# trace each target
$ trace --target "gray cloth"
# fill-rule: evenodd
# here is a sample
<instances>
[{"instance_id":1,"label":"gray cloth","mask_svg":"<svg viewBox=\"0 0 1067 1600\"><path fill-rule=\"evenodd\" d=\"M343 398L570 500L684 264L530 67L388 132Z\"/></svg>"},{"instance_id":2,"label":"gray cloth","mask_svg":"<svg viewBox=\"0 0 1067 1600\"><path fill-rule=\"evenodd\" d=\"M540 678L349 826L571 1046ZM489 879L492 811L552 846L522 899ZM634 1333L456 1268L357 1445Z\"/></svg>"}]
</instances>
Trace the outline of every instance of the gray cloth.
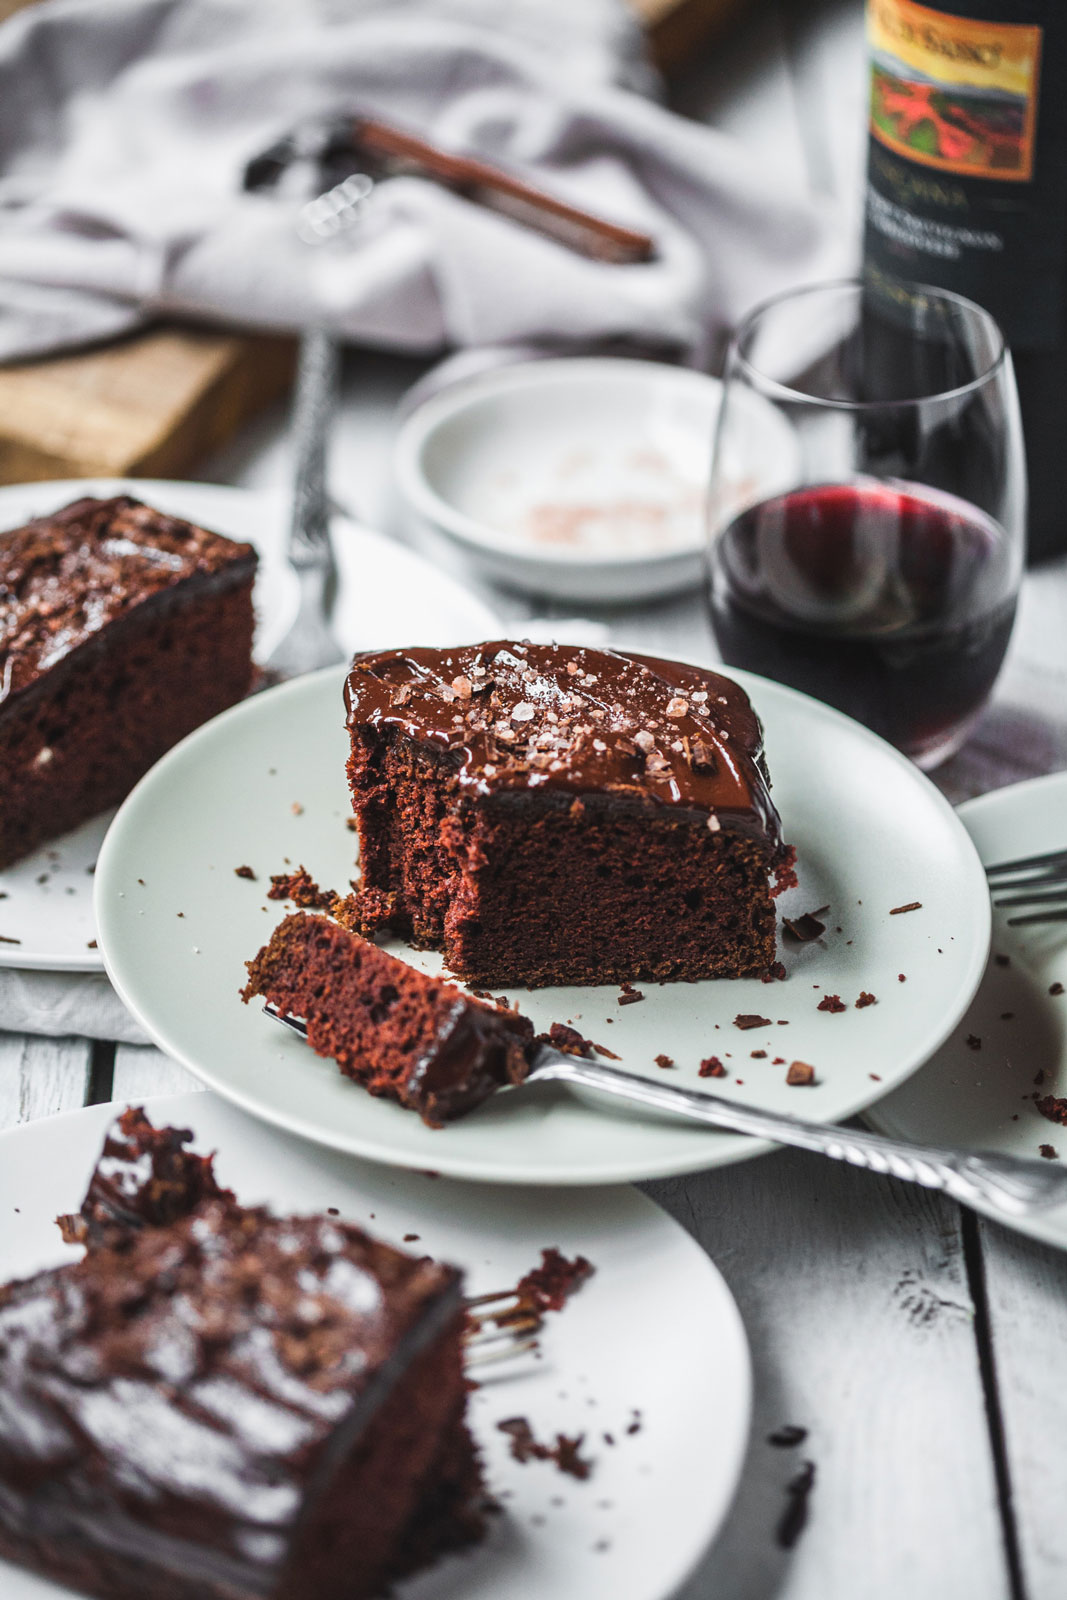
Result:
<instances>
[{"instance_id":1,"label":"gray cloth","mask_svg":"<svg viewBox=\"0 0 1067 1600\"><path fill-rule=\"evenodd\" d=\"M72 1035L133 1044L150 1043L148 1036L126 1009L104 974L90 973L58 973L0 969L0 1025L5 1031L60 1036Z\"/></svg>"},{"instance_id":2,"label":"gray cloth","mask_svg":"<svg viewBox=\"0 0 1067 1600\"><path fill-rule=\"evenodd\" d=\"M161 312L285 330L322 318L347 339L413 351L504 342L634 337L679 344L698 360L753 302L799 281L835 275L850 266L851 244L827 203L799 193L728 137L673 114L637 91L636 32L619 0L316 0L48 0L8 19L0 35L0 359L18 358L128 331ZM423 180L399 176L378 185L364 221L338 245L316 251L295 235L296 201L240 192L245 161L304 119L356 108L410 127L445 146L469 150L518 168L559 196L656 236L660 258L646 265L616 266L590 260Z\"/></svg>"}]
</instances>

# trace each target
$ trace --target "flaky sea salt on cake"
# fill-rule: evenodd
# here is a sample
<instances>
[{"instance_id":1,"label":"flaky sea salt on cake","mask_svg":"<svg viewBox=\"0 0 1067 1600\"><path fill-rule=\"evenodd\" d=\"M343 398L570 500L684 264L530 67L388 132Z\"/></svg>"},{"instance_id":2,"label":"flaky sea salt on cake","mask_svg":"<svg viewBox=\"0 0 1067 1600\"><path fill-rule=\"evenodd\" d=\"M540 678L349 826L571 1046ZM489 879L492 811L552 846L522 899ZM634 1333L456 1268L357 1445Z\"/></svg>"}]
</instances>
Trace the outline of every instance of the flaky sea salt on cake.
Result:
<instances>
[{"instance_id":1,"label":"flaky sea salt on cake","mask_svg":"<svg viewBox=\"0 0 1067 1600\"><path fill-rule=\"evenodd\" d=\"M742 688L723 676L691 665L603 650L501 641L449 650L418 648L376 652L357 657L346 684L351 784L363 873L356 904L364 931L387 927L418 944L440 947L451 970L471 983L535 985L765 975L776 961L773 893L792 880L792 851L784 844L764 758L761 724Z\"/></svg>"}]
</instances>

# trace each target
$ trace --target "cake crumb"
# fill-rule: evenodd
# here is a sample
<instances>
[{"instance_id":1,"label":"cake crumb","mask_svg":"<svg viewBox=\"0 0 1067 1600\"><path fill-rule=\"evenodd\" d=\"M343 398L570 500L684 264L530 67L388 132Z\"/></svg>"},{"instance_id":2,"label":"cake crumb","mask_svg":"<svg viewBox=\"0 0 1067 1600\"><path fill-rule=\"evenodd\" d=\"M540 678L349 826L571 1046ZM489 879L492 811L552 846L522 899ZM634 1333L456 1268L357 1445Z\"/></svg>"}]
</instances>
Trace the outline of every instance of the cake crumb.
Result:
<instances>
[{"instance_id":1,"label":"cake crumb","mask_svg":"<svg viewBox=\"0 0 1067 1600\"><path fill-rule=\"evenodd\" d=\"M1059 981L1054 981L1050 986L1048 992L1050 996L1061 996L1064 992L1064 984Z\"/></svg>"},{"instance_id":2,"label":"cake crumb","mask_svg":"<svg viewBox=\"0 0 1067 1600\"><path fill-rule=\"evenodd\" d=\"M891 908L889 915L897 915L907 913L922 908L922 902L914 901L897 907Z\"/></svg>"},{"instance_id":3,"label":"cake crumb","mask_svg":"<svg viewBox=\"0 0 1067 1600\"><path fill-rule=\"evenodd\" d=\"M632 1004L644 1000L645 996L643 992L638 990L628 981L624 980L620 986L620 992L616 999L619 1006Z\"/></svg>"},{"instance_id":4,"label":"cake crumb","mask_svg":"<svg viewBox=\"0 0 1067 1600\"><path fill-rule=\"evenodd\" d=\"M296 816L302 815L304 811L304 807L301 803L294 801L291 805L291 810L293 815Z\"/></svg>"},{"instance_id":5,"label":"cake crumb","mask_svg":"<svg viewBox=\"0 0 1067 1600\"><path fill-rule=\"evenodd\" d=\"M877 999L874 994L866 991L861 992L855 1003L855 1009L863 1009L868 1007L877 1003Z\"/></svg>"},{"instance_id":6,"label":"cake crumb","mask_svg":"<svg viewBox=\"0 0 1067 1600\"><path fill-rule=\"evenodd\" d=\"M847 1008L838 994L826 994L819 1002L816 1009L821 1012L835 1014L845 1012Z\"/></svg>"},{"instance_id":7,"label":"cake crumb","mask_svg":"<svg viewBox=\"0 0 1067 1600\"><path fill-rule=\"evenodd\" d=\"M982 1042L981 1037L973 1033L967 1034L966 1043L969 1048L974 1051L980 1050L982 1046Z\"/></svg>"},{"instance_id":8,"label":"cake crumb","mask_svg":"<svg viewBox=\"0 0 1067 1600\"><path fill-rule=\"evenodd\" d=\"M698 1070L698 1076L705 1078L722 1078L726 1076L726 1070L721 1060L716 1056L711 1056L701 1061Z\"/></svg>"},{"instance_id":9,"label":"cake crumb","mask_svg":"<svg viewBox=\"0 0 1067 1600\"><path fill-rule=\"evenodd\" d=\"M540 1040L547 1042L563 1053L586 1058L593 1056L594 1047L590 1041L584 1038L576 1028L555 1021L550 1027L547 1034L539 1036Z\"/></svg>"},{"instance_id":10,"label":"cake crumb","mask_svg":"<svg viewBox=\"0 0 1067 1600\"><path fill-rule=\"evenodd\" d=\"M770 1019L754 1013L749 1014L739 1013L733 1018L735 1026L744 1031L764 1026L770 1025Z\"/></svg>"},{"instance_id":11,"label":"cake crumb","mask_svg":"<svg viewBox=\"0 0 1067 1600\"><path fill-rule=\"evenodd\" d=\"M243 880L256 881L256 874L250 865L241 865L234 869L235 876Z\"/></svg>"},{"instance_id":12,"label":"cake crumb","mask_svg":"<svg viewBox=\"0 0 1067 1600\"><path fill-rule=\"evenodd\" d=\"M418 1233L410 1232L403 1235L403 1243L419 1242L421 1236Z\"/></svg>"},{"instance_id":13,"label":"cake crumb","mask_svg":"<svg viewBox=\"0 0 1067 1600\"><path fill-rule=\"evenodd\" d=\"M266 893L269 900L292 900L299 908L313 910L330 910L340 903L340 897L333 891L321 889L312 878L302 864L294 873L271 874L271 886Z\"/></svg>"},{"instance_id":14,"label":"cake crumb","mask_svg":"<svg viewBox=\"0 0 1067 1600\"><path fill-rule=\"evenodd\" d=\"M902 983L907 982L905 973L898 973L898 982Z\"/></svg>"},{"instance_id":15,"label":"cake crumb","mask_svg":"<svg viewBox=\"0 0 1067 1600\"><path fill-rule=\"evenodd\" d=\"M766 1059L768 1052L762 1049L758 1049L750 1052L751 1059Z\"/></svg>"},{"instance_id":16,"label":"cake crumb","mask_svg":"<svg viewBox=\"0 0 1067 1600\"><path fill-rule=\"evenodd\" d=\"M1054 1147L1047 1143L1039 1144L1039 1154L1046 1159L1057 1159L1057 1152Z\"/></svg>"},{"instance_id":17,"label":"cake crumb","mask_svg":"<svg viewBox=\"0 0 1067 1600\"><path fill-rule=\"evenodd\" d=\"M1043 1097L1035 1097L1037 1109L1043 1117L1052 1122L1067 1126L1067 1098L1054 1096L1050 1094Z\"/></svg>"},{"instance_id":18,"label":"cake crumb","mask_svg":"<svg viewBox=\"0 0 1067 1600\"><path fill-rule=\"evenodd\" d=\"M775 981L785 981L787 976L786 968L781 961L775 961L768 970L761 978L762 983L769 983Z\"/></svg>"},{"instance_id":19,"label":"cake crumb","mask_svg":"<svg viewBox=\"0 0 1067 1600\"><path fill-rule=\"evenodd\" d=\"M810 1064L796 1059L787 1067L786 1082L788 1086L811 1086L815 1084L815 1068Z\"/></svg>"},{"instance_id":20,"label":"cake crumb","mask_svg":"<svg viewBox=\"0 0 1067 1600\"><path fill-rule=\"evenodd\" d=\"M878 1082L882 1081L881 1075L870 1071L868 1075L871 1080Z\"/></svg>"},{"instance_id":21,"label":"cake crumb","mask_svg":"<svg viewBox=\"0 0 1067 1600\"><path fill-rule=\"evenodd\" d=\"M656 1066L662 1069L669 1069L675 1066L674 1060L668 1054L660 1053L654 1058Z\"/></svg>"},{"instance_id":22,"label":"cake crumb","mask_svg":"<svg viewBox=\"0 0 1067 1600\"><path fill-rule=\"evenodd\" d=\"M590 1477L594 1464L591 1460L582 1457L580 1451L584 1441L584 1433L572 1438L560 1433L556 1435L556 1443L550 1447L538 1442L526 1417L513 1417L497 1422L497 1429L510 1437L510 1453L515 1460L523 1464L535 1459L555 1462L559 1471L583 1481Z\"/></svg>"},{"instance_id":23,"label":"cake crumb","mask_svg":"<svg viewBox=\"0 0 1067 1600\"><path fill-rule=\"evenodd\" d=\"M603 1045L593 1041L593 1049L601 1056L610 1060L617 1061L622 1058L616 1053ZM613 1019L605 1019L610 1022Z\"/></svg>"},{"instance_id":24,"label":"cake crumb","mask_svg":"<svg viewBox=\"0 0 1067 1600\"><path fill-rule=\"evenodd\" d=\"M10 936L0 935L0 943L5 943L15 945L19 945L22 943L21 939ZM96 948L96 941L91 941L90 948Z\"/></svg>"},{"instance_id":25,"label":"cake crumb","mask_svg":"<svg viewBox=\"0 0 1067 1600\"><path fill-rule=\"evenodd\" d=\"M1010 966L1010 959L1007 955L1001 954L994 954L994 960L995 964L1005 968Z\"/></svg>"},{"instance_id":26,"label":"cake crumb","mask_svg":"<svg viewBox=\"0 0 1067 1600\"><path fill-rule=\"evenodd\" d=\"M515 1293L522 1311L539 1313L561 1310L566 1301L594 1274L595 1267L581 1254L570 1260L555 1247L542 1249L542 1263L523 1276L516 1286Z\"/></svg>"}]
</instances>

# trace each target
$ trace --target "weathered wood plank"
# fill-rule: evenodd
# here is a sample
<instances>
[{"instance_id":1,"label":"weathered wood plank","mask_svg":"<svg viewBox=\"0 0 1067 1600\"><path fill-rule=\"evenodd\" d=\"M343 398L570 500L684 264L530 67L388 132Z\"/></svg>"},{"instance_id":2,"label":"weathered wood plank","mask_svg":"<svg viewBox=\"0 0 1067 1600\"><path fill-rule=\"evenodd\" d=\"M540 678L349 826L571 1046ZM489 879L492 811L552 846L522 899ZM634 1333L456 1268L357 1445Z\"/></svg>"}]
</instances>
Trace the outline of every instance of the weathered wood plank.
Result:
<instances>
[{"instance_id":1,"label":"weathered wood plank","mask_svg":"<svg viewBox=\"0 0 1067 1600\"><path fill-rule=\"evenodd\" d=\"M155 1095L176 1094L203 1087L200 1083L184 1068L156 1048L148 1046L119 1045L116 1050L112 1095L114 1100L122 1103L139 1102Z\"/></svg>"},{"instance_id":2,"label":"weathered wood plank","mask_svg":"<svg viewBox=\"0 0 1067 1600\"><path fill-rule=\"evenodd\" d=\"M0 1129L83 1106L88 1092L92 1053L91 1044L86 1040L0 1033Z\"/></svg>"},{"instance_id":3,"label":"weathered wood plank","mask_svg":"<svg viewBox=\"0 0 1067 1600\"><path fill-rule=\"evenodd\" d=\"M1061 1600L1067 1586L1067 1522L1062 1514L1067 1492L1067 1458L1063 1447L1067 1431L1067 1394L1062 1381L1063 1353L1067 1346L1067 1255L981 1220L979 1225L993 1362L1026 1600Z\"/></svg>"},{"instance_id":4,"label":"weathered wood plank","mask_svg":"<svg viewBox=\"0 0 1067 1600\"><path fill-rule=\"evenodd\" d=\"M813 1158L784 1152L741 1167L646 1186L699 1241L721 1268L738 1302L751 1341L755 1373L754 1429L737 1504L716 1546L684 1593L684 1600L830 1600L900 1600L1008 1600L1009 1584L957 1208L940 1197ZM775 1532L788 1503L786 1486L807 1459L817 1467L807 1526L791 1551L780 1547ZM809 1437L796 1449L774 1448L766 1437L786 1423L806 1427Z\"/></svg>"}]
</instances>

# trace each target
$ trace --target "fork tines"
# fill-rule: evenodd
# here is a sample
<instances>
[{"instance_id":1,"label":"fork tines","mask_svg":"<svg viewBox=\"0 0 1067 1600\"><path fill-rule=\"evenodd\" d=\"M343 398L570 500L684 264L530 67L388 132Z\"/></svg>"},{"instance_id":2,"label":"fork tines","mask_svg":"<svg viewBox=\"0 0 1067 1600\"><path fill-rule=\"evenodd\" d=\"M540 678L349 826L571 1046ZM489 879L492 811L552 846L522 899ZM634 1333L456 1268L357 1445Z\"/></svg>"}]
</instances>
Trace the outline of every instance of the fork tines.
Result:
<instances>
[{"instance_id":1,"label":"fork tines","mask_svg":"<svg viewBox=\"0 0 1067 1600\"><path fill-rule=\"evenodd\" d=\"M1012 861L990 865L985 868L987 878L1020 872L1032 872L1041 876L1067 874L1067 848L1057 850Z\"/></svg>"},{"instance_id":2,"label":"fork tines","mask_svg":"<svg viewBox=\"0 0 1067 1600\"><path fill-rule=\"evenodd\" d=\"M530 1310L522 1303L513 1289L468 1298L465 1302L468 1326L465 1336L466 1362L468 1368L510 1359L536 1348L539 1342L536 1336L543 1324L540 1315Z\"/></svg>"},{"instance_id":3,"label":"fork tines","mask_svg":"<svg viewBox=\"0 0 1067 1600\"><path fill-rule=\"evenodd\" d=\"M1067 920L1067 848L989 866L985 870L994 895L994 904L1000 907L1034 905L1043 908L1025 915L1007 918L1009 925Z\"/></svg>"}]
</instances>

